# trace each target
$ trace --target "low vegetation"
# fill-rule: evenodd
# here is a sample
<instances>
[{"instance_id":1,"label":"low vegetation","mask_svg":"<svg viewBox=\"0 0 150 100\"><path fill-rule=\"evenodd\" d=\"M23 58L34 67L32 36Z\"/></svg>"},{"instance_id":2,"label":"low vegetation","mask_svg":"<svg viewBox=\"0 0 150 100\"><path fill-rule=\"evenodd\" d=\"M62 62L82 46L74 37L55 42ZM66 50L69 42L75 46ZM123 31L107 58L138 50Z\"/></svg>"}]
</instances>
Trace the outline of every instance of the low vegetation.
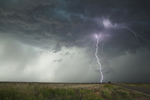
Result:
<instances>
[{"instance_id":1,"label":"low vegetation","mask_svg":"<svg viewBox=\"0 0 150 100\"><path fill-rule=\"evenodd\" d=\"M120 85L126 85L139 87L145 88L149 88L150 90L150 84L148 83L125 83L127 84L123 83L120 83Z\"/></svg>"},{"instance_id":2,"label":"low vegetation","mask_svg":"<svg viewBox=\"0 0 150 100\"><path fill-rule=\"evenodd\" d=\"M143 94L137 93L133 91L129 90L116 86L109 84L60 84L34 83L0 83L0 100L135 100L138 98L150 98L150 97L147 96Z\"/></svg>"}]
</instances>

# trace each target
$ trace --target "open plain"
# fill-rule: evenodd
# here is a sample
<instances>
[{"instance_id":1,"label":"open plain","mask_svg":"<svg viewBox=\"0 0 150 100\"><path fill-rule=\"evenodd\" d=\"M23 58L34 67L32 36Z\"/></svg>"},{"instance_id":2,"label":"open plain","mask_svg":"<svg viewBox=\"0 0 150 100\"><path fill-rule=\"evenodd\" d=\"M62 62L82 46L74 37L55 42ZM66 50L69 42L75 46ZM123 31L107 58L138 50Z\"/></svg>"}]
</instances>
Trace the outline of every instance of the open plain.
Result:
<instances>
[{"instance_id":1,"label":"open plain","mask_svg":"<svg viewBox=\"0 0 150 100\"><path fill-rule=\"evenodd\" d=\"M45 83L27 82L1 82L0 85L0 100L150 100L150 98L148 95L138 92L130 90L127 89L117 85L109 84L99 84L81 83ZM150 84L148 84L145 86L149 88ZM145 87L144 83L143 86ZM136 86L135 83L134 86Z\"/></svg>"}]
</instances>

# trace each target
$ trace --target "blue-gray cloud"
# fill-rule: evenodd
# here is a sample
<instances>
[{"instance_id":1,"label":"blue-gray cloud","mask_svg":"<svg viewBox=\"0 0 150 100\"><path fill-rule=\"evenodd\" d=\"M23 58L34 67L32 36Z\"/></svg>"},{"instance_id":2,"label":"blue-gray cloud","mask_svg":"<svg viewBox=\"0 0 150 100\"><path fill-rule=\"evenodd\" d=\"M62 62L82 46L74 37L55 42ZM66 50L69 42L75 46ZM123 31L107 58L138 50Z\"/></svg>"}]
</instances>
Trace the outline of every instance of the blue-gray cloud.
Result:
<instances>
[{"instance_id":1,"label":"blue-gray cloud","mask_svg":"<svg viewBox=\"0 0 150 100\"><path fill-rule=\"evenodd\" d=\"M92 60L95 50L95 41L94 34L101 34L99 46L99 52L98 56L100 56L102 60L103 66L105 66L105 73L116 72L109 64L110 60L116 59L120 57L128 55L132 55L137 56L139 50L143 50L143 54L147 53L148 56L150 48L150 43L144 40L140 37L141 36L146 39L150 40L150 19L150 15L149 11L150 7L150 1L146 0L145 1L139 0L128 0L124 1L118 0L110 1L112 0L77 0L73 1L69 0L23 0L0 0L0 37L4 39L11 38L23 44L25 44L42 49L43 50L48 50L49 52L57 54L61 52L62 55L67 55L63 57L67 57L69 55L72 59L77 56L74 54L82 55L82 53L74 52L67 51L62 53L61 51L65 48L72 50L74 47L79 48L87 48L85 58ZM20 50L21 47L17 48L19 47L13 44L9 46L6 46L3 55L4 59L13 59L14 55L9 49L14 47L13 51L15 55L17 51L18 52L17 60L22 57L22 49ZM128 27L137 33L139 36L136 37L133 32L132 32L125 27ZM64 60L63 59L53 60L55 62L60 62ZM104 44L103 48L104 54L101 54L102 50L101 45ZM149 65L147 62L145 66ZM13 55L9 57L8 55ZM145 50L141 49L144 48Z\"/></svg>"}]
</instances>

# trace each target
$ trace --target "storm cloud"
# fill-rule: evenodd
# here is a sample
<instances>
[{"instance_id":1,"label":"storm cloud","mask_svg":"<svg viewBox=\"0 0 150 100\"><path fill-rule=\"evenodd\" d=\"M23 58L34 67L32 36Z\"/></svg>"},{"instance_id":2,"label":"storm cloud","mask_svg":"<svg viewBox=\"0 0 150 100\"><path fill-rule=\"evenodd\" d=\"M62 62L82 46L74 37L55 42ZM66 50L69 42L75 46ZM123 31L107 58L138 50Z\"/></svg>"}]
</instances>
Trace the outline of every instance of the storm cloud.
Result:
<instances>
[{"instance_id":1,"label":"storm cloud","mask_svg":"<svg viewBox=\"0 0 150 100\"><path fill-rule=\"evenodd\" d=\"M100 79L99 66L95 60L93 64L90 75L88 75L89 69L95 55L95 42L96 44L95 34L98 34L99 38L99 48L98 55L102 64L102 70L104 74L104 81L127 82L135 82L140 81L145 82L149 82L148 79L150 68L149 57L150 59L150 18L149 7L150 1L148 0L127 0L123 1L119 0L74 0L76 1L68 0L1 0L0 3L0 62L1 66L0 75L0 81L44 81L55 82L53 81L62 82L86 82L99 81ZM124 76L126 79L122 80Z\"/></svg>"}]
</instances>

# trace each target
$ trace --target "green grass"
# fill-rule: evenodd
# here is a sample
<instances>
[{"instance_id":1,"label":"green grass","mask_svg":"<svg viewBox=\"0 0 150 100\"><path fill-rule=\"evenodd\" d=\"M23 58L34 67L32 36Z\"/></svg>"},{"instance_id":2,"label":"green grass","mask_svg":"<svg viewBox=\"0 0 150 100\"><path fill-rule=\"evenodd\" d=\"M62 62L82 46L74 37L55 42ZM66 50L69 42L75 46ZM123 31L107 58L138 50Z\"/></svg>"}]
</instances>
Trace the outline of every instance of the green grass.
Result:
<instances>
[{"instance_id":1,"label":"green grass","mask_svg":"<svg viewBox=\"0 0 150 100\"><path fill-rule=\"evenodd\" d=\"M111 93L110 95L109 91L102 91L103 97L109 99L107 100L111 100Z\"/></svg>"},{"instance_id":2,"label":"green grass","mask_svg":"<svg viewBox=\"0 0 150 100\"><path fill-rule=\"evenodd\" d=\"M0 100L131 100L135 98L149 98L142 94L127 90L123 88L109 84L101 85L103 84L42 84L44 83L40 84L36 83L37 84L31 83L24 83L14 84L9 83L8 85L7 83L3 84L0 83Z\"/></svg>"},{"instance_id":3,"label":"green grass","mask_svg":"<svg viewBox=\"0 0 150 100\"><path fill-rule=\"evenodd\" d=\"M130 94L133 98L137 98L144 97L139 93L130 93Z\"/></svg>"},{"instance_id":4,"label":"green grass","mask_svg":"<svg viewBox=\"0 0 150 100\"><path fill-rule=\"evenodd\" d=\"M131 98L131 94L130 96L129 92L125 91L118 91L118 93L122 98L130 100Z\"/></svg>"},{"instance_id":5,"label":"green grass","mask_svg":"<svg viewBox=\"0 0 150 100\"><path fill-rule=\"evenodd\" d=\"M103 98L94 94L95 93L90 93L92 94L87 95L82 99L84 100L103 100Z\"/></svg>"},{"instance_id":6,"label":"green grass","mask_svg":"<svg viewBox=\"0 0 150 100\"><path fill-rule=\"evenodd\" d=\"M18 92L11 88L6 88L8 89L4 89L0 90L0 100L6 100L4 99L9 100L14 100L14 99L19 97Z\"/></svg>"},{"instance_id":7,"label":"green grass","mask_svg":"<svg viewBox=\"0 0 150 100\"><path fill-rule=\"evenodd\" d=\"M114 89L114 86L109 84L107 84L105 85L103 86L109 89Z\"/></svg>"}]
</instances>

